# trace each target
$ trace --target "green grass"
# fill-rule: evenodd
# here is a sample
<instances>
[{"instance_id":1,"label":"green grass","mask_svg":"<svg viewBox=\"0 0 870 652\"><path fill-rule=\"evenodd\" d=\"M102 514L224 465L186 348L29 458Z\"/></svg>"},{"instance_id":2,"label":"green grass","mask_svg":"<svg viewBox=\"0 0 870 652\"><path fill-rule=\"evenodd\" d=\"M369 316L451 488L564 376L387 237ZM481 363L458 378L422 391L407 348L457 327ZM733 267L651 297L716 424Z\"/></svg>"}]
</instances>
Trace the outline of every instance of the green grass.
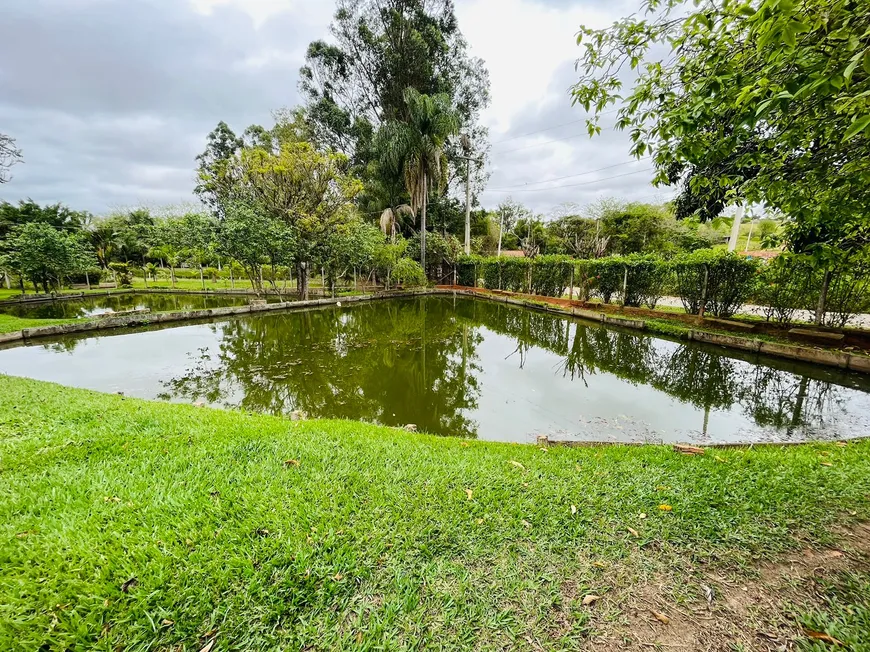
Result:
<instances>
[{"instance_id":1,"label":"green grass","mask_svg":"<svg viewBox=\"0 0 870 652\"><path fill-rule=\"evenodd\" d=\"M540 448L433 437L353 422L329 421L292 422L278 418L135 400L0 375L0 649L198 650L216 632L218 650L309 649L575 649L595 631L580 600L587 591L606 595L615 574L645 573L651 567L736 567L806 544L831 542L831 524L870 517L870 442L724 450L701 457L682 457L666 447Z\"/></svg>"},{"instance_id":2,"label":"green grass","mask_svg":"<svg viewBox=\"0 0 870 652\"><path fill-rule=\"evenodd\" d=\"M7 333L19 331L26 328L32 328L79 322L84 321L80 319L45 319L23 318L1 313L0 314L0 333Z\"/></svg>"}]
</instances>

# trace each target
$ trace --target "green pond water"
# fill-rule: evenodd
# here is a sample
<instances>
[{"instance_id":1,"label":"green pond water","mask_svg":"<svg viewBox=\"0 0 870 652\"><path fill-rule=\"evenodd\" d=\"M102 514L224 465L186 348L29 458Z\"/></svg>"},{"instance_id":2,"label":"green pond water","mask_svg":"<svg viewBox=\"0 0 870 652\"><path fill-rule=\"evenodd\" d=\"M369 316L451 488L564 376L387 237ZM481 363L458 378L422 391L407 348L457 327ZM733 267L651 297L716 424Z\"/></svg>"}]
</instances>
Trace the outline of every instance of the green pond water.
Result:
<instances>
[{"instance_id":1,"label":"green pond water","mask_svg":"<svg viewBox=\"0 0 870 652\"><path fill-rule=\"evenodd\" d=\"M153 312L185 310L194 310L246 305L251 297L245 295L219 294L212 295L131 293L110 295L91 295L80 298L38 302L24 302L0 306L0 312L24 318L49 319L69 319L90 317L115 312L148 308ZM279 301L277 297L270 297L268 301Z\"/></svg>"},{"instance_id":2,"label":"green pond water","mask_svg":"<svg viewBox=\"0 0 870 652\"><path fill-rule=\"evenodd\" d=\"M870 379L861 375L739 354L697 344L677 342L483 300L445 297L388 300L306 311L256 314L210 323L119 332L0 350L0 372L137 397L206 404L276 414L302 411L308 416L359 419L395 426L415 424L422 432L526 443L542 433L556 439L607 441L758 442L857 437L870 433Z\"/></svg>"}]
</instances>

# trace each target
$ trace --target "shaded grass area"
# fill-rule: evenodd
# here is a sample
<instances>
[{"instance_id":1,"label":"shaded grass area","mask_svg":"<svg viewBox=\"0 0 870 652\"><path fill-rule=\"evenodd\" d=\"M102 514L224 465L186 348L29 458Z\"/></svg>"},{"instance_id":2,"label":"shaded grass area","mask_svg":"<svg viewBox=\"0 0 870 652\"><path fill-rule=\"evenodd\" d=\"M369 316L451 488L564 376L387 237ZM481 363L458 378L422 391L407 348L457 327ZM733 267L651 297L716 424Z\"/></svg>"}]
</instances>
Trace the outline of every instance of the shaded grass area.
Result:
<instances>
[{"instance_id":1,"label":"shaded grass area","mask_svg":"<svg viewBox=\"0 0 870 652\"><path fill-rule=\"evenodd\" d=\"M795 537L821 544L832 542L831 524L870 516L870 442L723 450L701 457L684 457L665 447L539 448L441 438L342 420L291 422L279 418L135 400L0 375L0 649L198 649L216 636L218 650L472 648L575 649L596 632L581 599L584 593L607 593L610 567L642 574L641 564L704 564L731 569L800 546ZM814 623L854 604L845 597L807 618Z\"/></svg>"}]
</instances>

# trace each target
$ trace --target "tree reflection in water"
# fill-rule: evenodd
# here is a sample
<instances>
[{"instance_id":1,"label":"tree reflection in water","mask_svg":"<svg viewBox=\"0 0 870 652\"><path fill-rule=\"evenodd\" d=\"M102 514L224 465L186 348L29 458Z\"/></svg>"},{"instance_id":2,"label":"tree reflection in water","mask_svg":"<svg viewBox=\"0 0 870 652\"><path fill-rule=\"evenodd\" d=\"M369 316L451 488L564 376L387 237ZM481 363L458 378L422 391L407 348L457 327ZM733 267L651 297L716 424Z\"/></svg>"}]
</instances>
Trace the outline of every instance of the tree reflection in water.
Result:
<instances>
[{"instance_id":1,"label":"tree reflection in water","mask_svg":"<svg viewBox=\"0 0 870 652\"><path fill-rule=\"evenodd\" d=\"M422 431L474 437L478 428L473 413L479 408L483 371L479 350L489 332L509 338L513 345L501 355L523 368L530 352L542 348L562 360L553 373L576 382L574 391L583 392L598 374L608 374L636 386L649 386L699 410L698 433L706 435L710 413L738 411L760 428L776 430L782 438L822 436L826 421L844 405L844 385L867 392L868 380L854 375L772 361L759 364L750 357L728 357L717 349L606 328L548 314L478 300L432 297L363 304L347 308L255 316L212 325L221 340L219 352L203 351L184 375L164 382L165 398L183 398L277 414L300 410L310 416L361 419L392 425L416 424Z\"/></svg>"}]
</instances>

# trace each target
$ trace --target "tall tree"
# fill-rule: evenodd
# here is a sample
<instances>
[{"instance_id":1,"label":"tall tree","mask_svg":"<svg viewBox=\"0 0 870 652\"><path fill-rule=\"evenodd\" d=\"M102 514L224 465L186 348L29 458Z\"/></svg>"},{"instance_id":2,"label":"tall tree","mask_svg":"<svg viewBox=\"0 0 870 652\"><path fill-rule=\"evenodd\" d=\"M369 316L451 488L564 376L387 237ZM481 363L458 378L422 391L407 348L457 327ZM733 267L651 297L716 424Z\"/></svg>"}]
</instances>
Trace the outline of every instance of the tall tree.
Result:
<instances>
[{"instance_id":1,"label":"tall tree","mask_svg":"<svg viewBox=\"0 0 870 652\"><path fill-rule=\"evenodd\" d=\"M447 182L447 159L444 148L448 138L457 132L459 125L459 117L451 105L449 96L442 94L432 96L424 95L411 88L407 88L404 94L406 109L404 120L394 120L385 124L379 135L387 160L392 161L393 165L402 169L405 186L410 197L410 205L413 212L421 211L421 264L426 270L426 213L429 193L434 190L439 193Z\"/></svg>"},{"instance_id":2,"label":"tall tree","mask_svg":"<svg viewBox=\"0 0 870 652\"><path fill-rule=\"evenodd\" d=\"M785 231L793 250L813 255L822 264L870 243L870 227L864 215L870 202L870 12L862 0L704 0L688 11L683 0L646 0L643 12L602 30L583 27L578 39L586 45L580 64L584 74L573 90L575 101L600 115L609 104L620 103L616 125L631 132L633 155L652 155L657 169L656 182L681 186L677 207L678 217L694 213L705 219L715 217L725 204L737 201L762 202L790 217ZM625 68L634 69L638 80L627 94L621 93ZM597 118L589 123L590 133L598 132ZM655 55L665 49L671 51L663 58Z\"/></svg>"},{"instance_id":3,"label":"tall tree","mask_svg":"<svg viewBox=\"0 0 870 652\"><path fill-rule=\"evenodd\" d=\"M488 147L486 130L478 124L480 112L489 104L489 76L482 61L469 56L467 45L461 33L451 0L339 0L331 30L334 42L315 41L309 45L305 65L300 72L300 89L306 100L307 115L317 145L345 153L350 159L355 173L366 181L367 209L379 211L405 202L394 193L401 188L402 170L379 165L373 137L384 122L408 120L409 116L404 94L409 87L424 95L447 94L475 148L475 156L483 157ZM460 148L451 146L446 149L450 162L448 180L465 178ZM483 172L481 167L474 172L482 179Z\"/></svg>"},{"instance_id":4,"label":"tall tree","mask_svg":"<svg viewBox=\"0 0 870 652\"><path fill-rule=\"evenodd\" d=\"M0 133L0 183L7 183L11 178L9 170L12 166L22 161L22 151L17 147L16 142L13 138L5 134Z\"/></svg>"}]
</instances>

